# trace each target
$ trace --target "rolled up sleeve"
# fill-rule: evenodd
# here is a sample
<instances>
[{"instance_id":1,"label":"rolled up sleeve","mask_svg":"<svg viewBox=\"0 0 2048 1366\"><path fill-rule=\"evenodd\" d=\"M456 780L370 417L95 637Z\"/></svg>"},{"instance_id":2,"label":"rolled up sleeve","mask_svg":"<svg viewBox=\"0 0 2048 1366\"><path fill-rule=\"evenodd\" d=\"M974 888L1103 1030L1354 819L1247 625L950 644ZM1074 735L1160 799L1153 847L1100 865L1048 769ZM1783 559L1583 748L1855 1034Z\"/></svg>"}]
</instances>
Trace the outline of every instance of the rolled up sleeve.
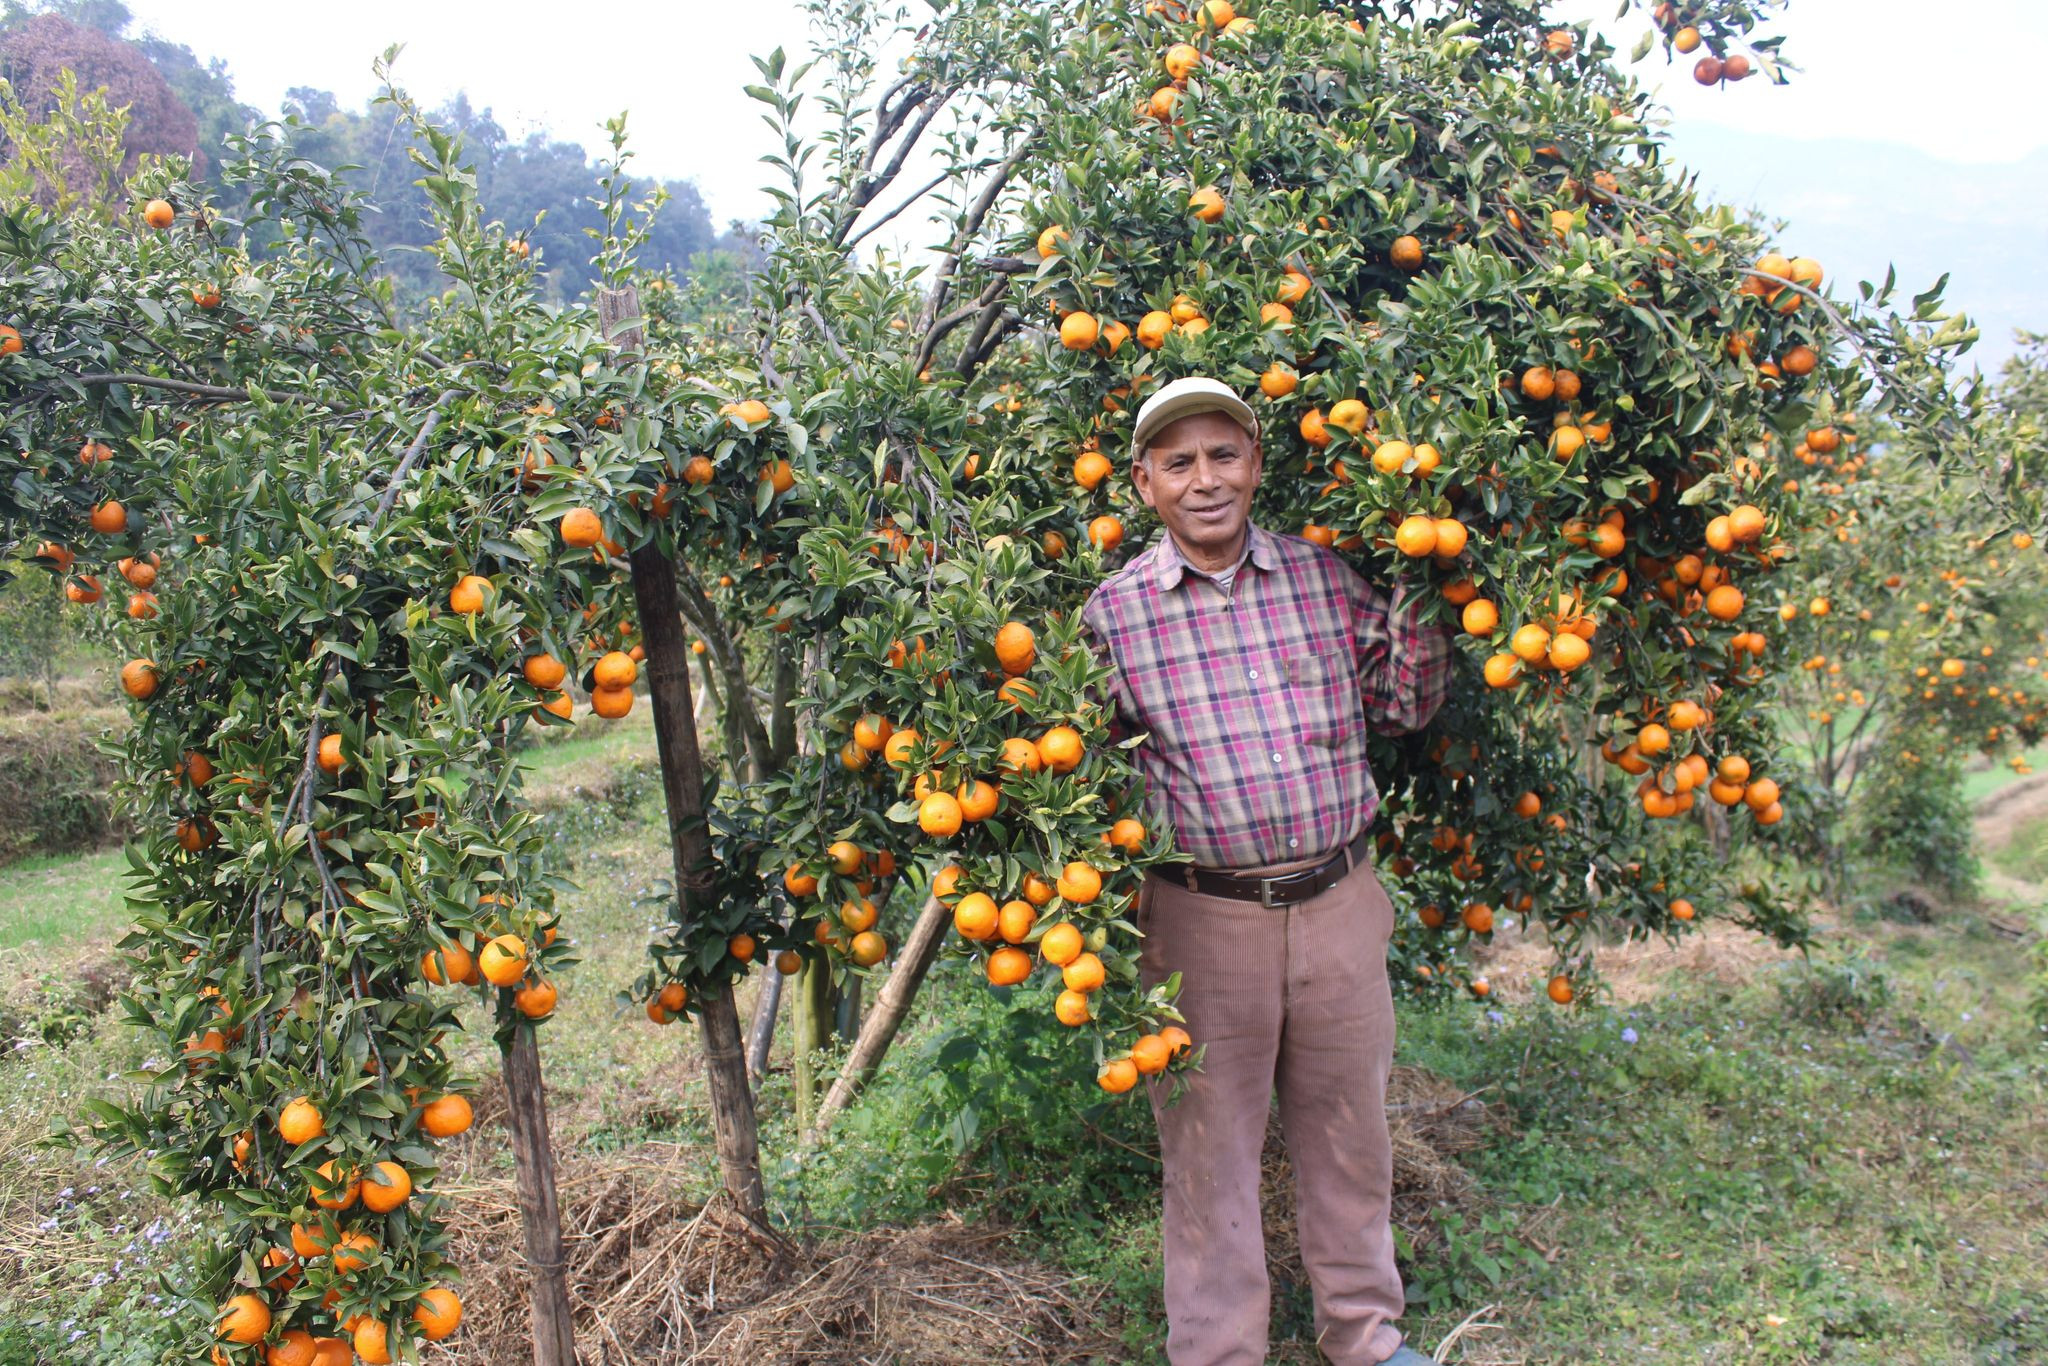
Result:
<instances>
[{"instance_id":1,"label":"rolled up sleeve","mask_svg":"<svg viewBox=\"0 0 2048 1366\"><path fill-rule=\"evenodd\" d=\"M1426 726L1446 700L1450 676L1452 639L1447 626L1422 621L1423 591L1401 582L1386 590L1359 579L1354 592L1358 611L1357 658L1365 714L1368 725L1379 733L1393 735L1410 733Z\"/></svg>"}]
</instances>

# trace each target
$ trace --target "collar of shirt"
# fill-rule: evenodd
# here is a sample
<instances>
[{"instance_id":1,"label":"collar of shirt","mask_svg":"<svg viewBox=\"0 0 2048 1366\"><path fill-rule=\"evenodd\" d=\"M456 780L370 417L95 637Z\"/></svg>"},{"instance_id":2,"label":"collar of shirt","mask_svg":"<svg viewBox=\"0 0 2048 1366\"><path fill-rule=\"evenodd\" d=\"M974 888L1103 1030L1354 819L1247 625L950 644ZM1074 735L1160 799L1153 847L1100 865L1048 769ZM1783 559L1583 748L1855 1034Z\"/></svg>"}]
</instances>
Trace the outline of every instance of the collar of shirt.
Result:
<instances>
[{"instance_id":1,"label":"collar of shirt","mask_svg":"<svg viewBox=\"0 0 2048 1366\"><path fill-rule=\"evenodd\" d=\"M1159 543L1155 582L1161 591L1169 591L1180 584L1188 572L1207 577L1215 577L1195 568L1185 557L1170 532L1163 532ZM1224 573L1234 575L1248 561L1263 571L1271 572L1276 567L1277 559L1270 535L1255 525L1248 525L1246 545L1236 565Z\"/></svg>"}]
</instances>

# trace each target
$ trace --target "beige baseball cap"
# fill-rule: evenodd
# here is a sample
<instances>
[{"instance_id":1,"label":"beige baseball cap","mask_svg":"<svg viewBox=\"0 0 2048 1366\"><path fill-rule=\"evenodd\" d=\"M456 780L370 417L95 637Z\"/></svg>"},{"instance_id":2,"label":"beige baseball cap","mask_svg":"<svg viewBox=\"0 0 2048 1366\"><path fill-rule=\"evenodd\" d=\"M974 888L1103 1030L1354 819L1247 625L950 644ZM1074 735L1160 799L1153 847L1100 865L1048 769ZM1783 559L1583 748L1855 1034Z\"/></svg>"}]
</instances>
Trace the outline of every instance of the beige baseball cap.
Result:
<instances>
[{"instance_id":1,"label":"beige baseball cap","mask_svg":"<svg viewBox=\"0 0 2048 1366\"><path fill-rule=\"evenodd\" d=\"M1215 379L1203 376L1192 376L1171 381L1147 400L1138 411L1131 446L1133 457L1143 453L1153 438L1168 425L1183 417L1211 411L1224 413L1250 434L1255 441L1260 437L1260 424L1252 408L1230 387Z\"/></svg>"}]
</instances>

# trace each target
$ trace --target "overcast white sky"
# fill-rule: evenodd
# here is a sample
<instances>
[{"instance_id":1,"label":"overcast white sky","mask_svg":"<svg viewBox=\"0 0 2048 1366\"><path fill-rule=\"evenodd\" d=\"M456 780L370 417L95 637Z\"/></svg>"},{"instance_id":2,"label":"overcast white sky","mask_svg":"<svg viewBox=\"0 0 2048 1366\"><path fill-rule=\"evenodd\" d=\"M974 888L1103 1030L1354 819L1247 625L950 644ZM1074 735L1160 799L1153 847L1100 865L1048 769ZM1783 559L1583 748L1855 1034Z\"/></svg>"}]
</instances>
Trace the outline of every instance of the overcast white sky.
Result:
<instances>
[{"instance_id":1,"label":"overcast white sky","mask_svg":"<svg viewBox=\"0 0 2048 1366\"><path fill-rule=\"evenodd\" d=\"M739 87L756 76L748 57L782 44L796 51L808 42L806 21L796 0L547 1L355 0L343 6L280 5L274 0L128 0L139 25L226 61L242 99L274 112L289 86L323 87L356 108L375 91L369 63L386 45L404 42L400 79L430 106L463 89L516 135L536 128L595 145L603 118L627 108L644 170L697 179L718 219L758 215L766 133ZM2048 103L2040 57L2048 47L2048 4L2040 0L1953 0L1932 12L1923 0L1795 0L1789 14L1789 56L1808 69L1787 88L1767 88L1760 80L1717 90L1699 89L1684 66L1665 72L1658 57L1645 60L1643 71L1671 76L1663 90L1681 125L1711 123L1795 139L1842 135L1900 143L1952 161L2012 161L2048 141ZM1558 13L1611 22L1615 0L1563 0ZM1639 30L1615 28L1612 35L1625 53Z\"/></svg>"},{"instance_id":2,"label":"overcast white sky","mask_svg":"<svg viewBox=\"0 0 2048 1366\"><path fill-rule=\"evenodd\" d=\"M2040 68L2048 43L2048 0L1953 0L1933 10L1922 0L1794 0L1785 23L1788 59L1805 68L1787 88L1751 82L1709 90L1692 83L1689 62L1666 68L1657 53L1637 68L1672 109L1679 151L1715 192L1786 218L1838 253L1844 272L1879 277L1890 258L1915 285L1956 266L1952 298L1985 315L1987 337L2002 337L2013 326L2048 327L2048 285L2014 299L2011 286L2044 278L2037 262L2048 243L2048 216L2035 217L2041 163L2000 176L1996 164L2016 162L2048 145L2048 87ZM564 5L560 0L355 0L339 6L281 5L275 0L127 0L139 26L225 61L242 99L274 113L290 86L324 88L357 109L376 92L369 65L388 44L404 42L398 78L430 108L462 90L516 137L537 129L597 148L603 119L625 108L642 173L697 180L717 222L763 215L768 132L740 88L757 77L749 56L783 45L798 54L808 47L808 24L798 0L588 0ZM2019 247L1987 246L1965 206L1931 188L1948 183L1915 154L1974 168L1965 179L1986 191ZM1555 0L1554 13L1599 21L1625 55L1642 27L1615 23L1616 0ZM1801 151L1816 138L1891 144L1845 157L1840 146ZM1956 220L1951 230L1925 230L1928 209ZM1241 10L1256 17L1259 0L1240 0Z\"/></svg>"}]
</instances>

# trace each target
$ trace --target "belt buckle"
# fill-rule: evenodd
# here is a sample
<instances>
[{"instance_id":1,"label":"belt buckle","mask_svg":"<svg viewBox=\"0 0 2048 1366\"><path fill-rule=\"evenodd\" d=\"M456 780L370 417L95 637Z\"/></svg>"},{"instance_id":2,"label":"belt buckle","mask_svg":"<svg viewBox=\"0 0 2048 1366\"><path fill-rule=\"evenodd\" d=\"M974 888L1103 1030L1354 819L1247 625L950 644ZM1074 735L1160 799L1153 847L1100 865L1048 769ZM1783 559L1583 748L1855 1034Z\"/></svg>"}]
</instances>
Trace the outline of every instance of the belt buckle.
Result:
<instances>
[{"instance_id":1,"label":"belt buckle","mask_svg":"<svg viewBox=\"0 0 2048 1366\"><path fill-rule=\"evenodd\" d=\"M1260 903L1264 909L1275 909L1275 904L1272 898L1273 888L1277 879L1263 877L1260 881Z\"/></svg>"}]
</instances>

